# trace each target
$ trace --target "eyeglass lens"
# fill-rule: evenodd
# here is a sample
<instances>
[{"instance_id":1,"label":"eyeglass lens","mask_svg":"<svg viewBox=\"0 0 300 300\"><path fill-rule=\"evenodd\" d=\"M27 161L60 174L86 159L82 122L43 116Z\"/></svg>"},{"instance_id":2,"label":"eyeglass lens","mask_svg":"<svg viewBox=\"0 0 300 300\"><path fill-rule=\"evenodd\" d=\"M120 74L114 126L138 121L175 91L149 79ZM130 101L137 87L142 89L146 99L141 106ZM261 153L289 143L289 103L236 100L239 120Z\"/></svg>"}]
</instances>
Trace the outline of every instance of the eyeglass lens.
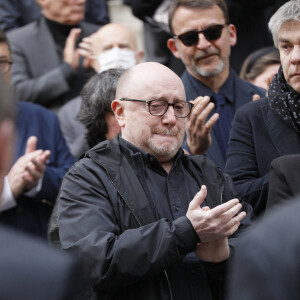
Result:
<instances>
[{"instance_id":1,"label":"eyeglass lens","mask_svg":"<svg viewBox=\"0 0 300 300\"><path fill-rule=\"evenodd\" d=\"M150 114L158 116L165 114L169 106L173 106L175 116L178 117L186 117L190 112L190 106L188 102L180 102L173 104L171 104L165 101L156 100L154 101L149 102L149 110Z\"/></svg>"},{"instance_id":2,"label":"eyeglass lens","mask_svg":"<svg viewBox=\"0 0 300 300\"><path fill-rule=\"evenodd\" d=\"M214 41L220 38L224 25L215 25L210 27L209 27L204 30L200 31L189 31L178 36L178 40L179 38L185 46L192 46L197 44L199 39L199 33L203 33L205 37L208 41Z\"/></svg>"}]
</instances>

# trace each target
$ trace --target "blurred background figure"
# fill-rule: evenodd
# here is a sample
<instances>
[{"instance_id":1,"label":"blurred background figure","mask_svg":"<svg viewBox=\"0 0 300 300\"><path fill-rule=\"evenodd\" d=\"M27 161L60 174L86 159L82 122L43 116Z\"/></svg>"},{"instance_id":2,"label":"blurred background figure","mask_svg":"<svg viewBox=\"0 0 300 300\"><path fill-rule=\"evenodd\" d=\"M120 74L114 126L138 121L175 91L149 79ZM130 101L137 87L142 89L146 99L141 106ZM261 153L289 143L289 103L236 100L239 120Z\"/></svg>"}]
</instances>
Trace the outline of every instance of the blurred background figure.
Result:
<instances>
[{"instance_id":1,"label":"blurred background figure","mask_svg":"<svg viewBox=\"0 0 300 300\"><path fill-rule=\"evenodd\" d=\"M243 64L241 68L240 77L243 79L247 80L255 85L268 90L270 84L275 74L277 74L280 64L280 59L279 50L274 47L267 47L258 50L250 54L246 59Z\"/></svg>"},{"instance_id":2,"label":"blurred background figure","mask_svg":"<svg viewBox=\"0 0 300 300\"><path fill-rule=\"evenodd\" d=\"M143 52L138 50L135 36L133 34L128 28L120 24L110 23L100 28L97 32L86 38L80 44L80 51L81 55L86 57L90 62L92 68L97 72L102 72L114 68L121 68L126 69L140 62L143 58ZM81 105L81 97L78 97L66 103L59 111L58 116L60 120L61 129L67 142L71 152L76 157L78 157L89 148L85 139L85 127L76 119ZM103 92L99 86L94 82L95 86L99 92ZM97 97L104 99L102 95L98 95ZM101 76L97 76L94 78L101 78ZM99 133L93 133L96 135Z\"/></svg>"},{"instance_id":3,"label":"blurred background figure","mask_svg":"<svg viewBox=\"0 0 300 300\"><path fill-rule=\"evenodd\" d=\"M0 279L1 299L23 299L40 300L38 299L52 300L83 299L84 295L83 284L84 280L81 277L81 271L78 262L63 253L51 248L46 242L29 237L29 236L0 225L0 264L1 274ZM3 71L0 71L0 194L1 196L5 176L9 170L13 153L14 127L14 103L10 97L9 88L9 84L3 75ZM0 204L4 200L0 197Z\"/></svg>"},{"instance_id":4,"label":"blurred background figure","mask_svg":"<svg viewBox=\"0 0 300 300\"><path fill-rule=\"evenodd\" d=\"M71 155L65 141L59 126L59 122L57 116L52 112L38 105L32 103L16 102L16 126L17 132L16 147L14 153L13 164L4 179L4 190L1 197L2 201L0 205L0 223L8 225L46 239L48 222L51 214L62 179L66 172L73 163L74 159ZM10 83L10 70L11 60L10 47L4 32L0 28L0 72L4 77L8 86Z\"/></svg>"},{"instance_id":5,"label":"blurred background figure","mask_svg":"<svg viewBox=\"0 0 300 300\"><path fill-rule=\"evenodd\" d=\"M85 14L85 0L72 0L68 1L62 0L36 0L41 7L42 15L40 19L14 31L10 32L8 36L12 47L12 58L14 62L12 66L12 82L13 88L16 98L24 101L37 103L42 105L55 111L69 100L79 95L81 89L86 81L93 73L89 68L88 63L81 58L77 50L78 44L84 37L88 36L100 27L91 23L82 22Z\"/></svg>"},{"instance_id":6,"label":"blurred background figure","mask_svg":"<svg viewBox=\"0 0 300 300\"><path fill-rule=\"evenodd\" d=\"M226 300L264 300L268 299L277 300L299 300L300 288L299 282L300 274L300 258L299 254L300 248L300 237L299 233L300 229L300 198L296 197L293 201L280 206L264 218L251 230L244 237L239 249L236 249L236 253L231 270L232 277L229 286L229 294Z\"/></svg>"},{"instance_id":7,"label":"blurred background figure","mask_svg":"<svg viewBox=\"0 0 300 300\"><path fill-rule=\"evenodd\" d=\"M111 23L102 27L96 32L89 37L83 39L83 42L79 45L81 49L80 50L81 55L84 56L91 61L91 65L95 71L99 73L112 68L122 68L127 69L140 62L144 57L143 51L138 51L136 39L132 31L125 26L115 23Z\"/></svg>"},{"instance_id":8,"label":"blurred background figure","mask_svg":"<svg viewBox=\"0 0 300 300\"><path fill-rule=\"evenodd\" d=\"M18 28L37 20L41 15L41 10L36 0L1 0L0 5L0 28L7 32ZM99 25L104 25L109 23L109 19L108 8L105 0L86 0L85 11L85 21L91 23Z\"/></svg>"}]
</instances>

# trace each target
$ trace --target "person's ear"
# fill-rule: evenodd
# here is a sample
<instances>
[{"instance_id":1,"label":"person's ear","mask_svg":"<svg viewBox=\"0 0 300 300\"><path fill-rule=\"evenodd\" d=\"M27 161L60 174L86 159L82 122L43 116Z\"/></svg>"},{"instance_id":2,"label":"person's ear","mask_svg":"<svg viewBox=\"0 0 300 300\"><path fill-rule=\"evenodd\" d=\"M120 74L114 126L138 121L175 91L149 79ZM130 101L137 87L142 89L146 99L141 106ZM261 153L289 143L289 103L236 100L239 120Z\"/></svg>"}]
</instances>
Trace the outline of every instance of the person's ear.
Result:
<instances>
[{"instance_id":1,"label":"person's ear","mask_svg":"<svg viewBox=\"0 0 300 300\"><path fill-rule=\"evenodd\" d=\"M116 120L117 118L118 123L121 128L125 126L125 119L123 103L122 104L120 100L114 100L111 105L111 107L115 115Z\"/></svg>"},{"instance_id":2,"label":"person's ear","mask_svg":"<svg viewBox=\"0 0 300 300\"><path fill-rule=\"evenodd\" d=\"M230 45L231 47L236 45L237 41L237 33L236 28L233 24L229 24L228 27L230 39Z\"/></svg>"},{"instance_id":3,"label":"person's ear","mask_svg":"<svg viewBox=\"0 0 300 300\"><path fill-rule=\"evenodd\" d=\"M136 62L137 65L138 63L139 65L140 61L141 63L144 57L144 52L142 51L138 51L135 56Z\"/></svg>"},{"instance_id":4,"label":"person's ear","mask_svg":"<svg viewBox=\"0 0 300 300\"><path fill-rule=\"evenodd\" d=\"M181 56L176 44L176 40L173 38L169 38L167 42L167 45L169 49L176 58L181 59Z\"/></svg>"}]
</instances>

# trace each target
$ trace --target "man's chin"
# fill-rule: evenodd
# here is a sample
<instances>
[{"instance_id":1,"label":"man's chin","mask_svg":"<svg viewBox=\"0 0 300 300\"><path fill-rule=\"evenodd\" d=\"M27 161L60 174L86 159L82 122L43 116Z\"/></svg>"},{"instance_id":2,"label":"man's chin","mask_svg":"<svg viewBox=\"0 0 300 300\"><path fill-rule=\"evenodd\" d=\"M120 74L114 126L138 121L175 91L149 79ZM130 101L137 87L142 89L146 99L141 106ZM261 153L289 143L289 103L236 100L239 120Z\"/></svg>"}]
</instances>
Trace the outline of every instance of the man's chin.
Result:
<instances>
[{"instance_id":1,"label":"man's chin","mask_svg":"<svg viewBox=\"0 0 300 300\"><path fill-rule=\"evenodd\" d=\"M153 151L155 156L162 156L171 157L175 156L180 147L179 147L177 142L175 143L162 143L160 144L152 143L149 145L151 150Z\"/></svg>"}]
</instances>

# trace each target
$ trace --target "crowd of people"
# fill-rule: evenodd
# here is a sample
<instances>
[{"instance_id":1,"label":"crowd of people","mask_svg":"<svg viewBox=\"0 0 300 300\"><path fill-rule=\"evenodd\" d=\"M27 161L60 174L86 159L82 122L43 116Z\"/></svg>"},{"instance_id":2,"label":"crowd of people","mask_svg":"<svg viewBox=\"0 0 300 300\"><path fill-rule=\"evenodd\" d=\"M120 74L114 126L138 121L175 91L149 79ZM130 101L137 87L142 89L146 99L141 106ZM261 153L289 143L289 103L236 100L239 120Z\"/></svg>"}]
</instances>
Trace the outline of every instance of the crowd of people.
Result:
<instances>
[{"instance_id":1,"label":"crowd of people","mask_svg":"<svg viewBox=\"0 0 300 300\"><path fill-rule=\"evenodd\" d=\"M124 1L144 23L144 52L138 49L135 36L126 26L110 22L106 0L3 0L0 4L0 239L0 299L127 299L222 300L299 299L299 294L300 200L299 178L300 146L300 0L251 2L258 13L257 24L245 32L243 16L247 13L253 19L252 10L237 0L186 0Z\"/></svg>"}]
</instances>

